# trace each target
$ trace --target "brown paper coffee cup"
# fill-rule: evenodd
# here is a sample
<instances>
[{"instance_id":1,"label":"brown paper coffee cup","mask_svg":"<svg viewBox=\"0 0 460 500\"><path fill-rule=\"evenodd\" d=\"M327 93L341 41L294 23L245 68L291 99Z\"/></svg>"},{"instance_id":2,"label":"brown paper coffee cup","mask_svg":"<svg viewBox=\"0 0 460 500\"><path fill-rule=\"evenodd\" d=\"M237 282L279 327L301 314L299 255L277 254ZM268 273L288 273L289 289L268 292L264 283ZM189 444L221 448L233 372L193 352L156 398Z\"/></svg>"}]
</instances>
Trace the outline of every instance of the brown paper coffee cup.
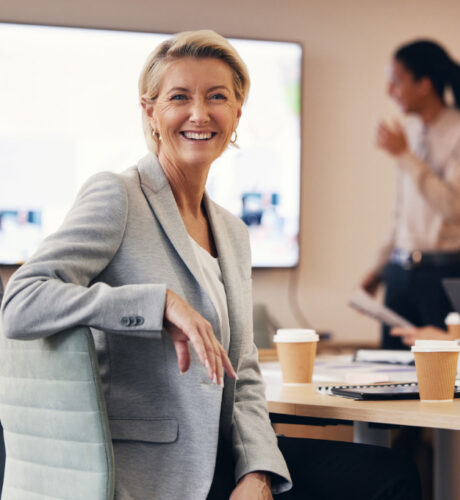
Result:
<instances>
[{"instance_id":1,"label":"brown paper coffee cup","mask_svg":"<svg viewBox=\"0 0 460 500\"><path fill-rule=\"evenodd\" d=\"M452 401L454 395L459 349L456 342L442 341L416 341L416 345L412 349L414 354L420 397L422 401L429 402Z\"/></svg>"},{"instance_id":2,"label":"brown paper coffee cup","mask_svg":"<svg viewBox=\"0 0 460 500\"><path fill-rule=\"evenodd\" d=\"M311 383L312 379L318 339L318 335L312 330L288 329L278 330L274 340L276 344L284 383Z\"/></svg>"}]
</instances>

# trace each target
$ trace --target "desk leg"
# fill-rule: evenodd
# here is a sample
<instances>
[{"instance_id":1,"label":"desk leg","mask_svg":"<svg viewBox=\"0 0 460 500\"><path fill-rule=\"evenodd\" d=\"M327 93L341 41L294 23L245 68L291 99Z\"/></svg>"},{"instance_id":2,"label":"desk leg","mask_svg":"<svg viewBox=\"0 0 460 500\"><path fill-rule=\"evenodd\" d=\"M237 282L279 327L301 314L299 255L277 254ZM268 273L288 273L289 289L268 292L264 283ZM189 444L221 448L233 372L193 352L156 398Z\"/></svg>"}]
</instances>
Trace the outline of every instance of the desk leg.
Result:
<instances>
[{"instance_id":1,"label":"desk leg","mask_svg":"<svg viewBox=\"0 0 460 500\"><path fill-rule=\"evenodd\" d=\"M458 472L458 466L460 463L460 431L437 429L435 433L434 460L434 500L460 499L460 476Z\"/></svg>"},{"instance_id":2,"label":"desk leg","mask_svg":"<svg viewBox=\"0 0 460 500\"><path fill-rule=\"evenodd\" d=\"M354 443L368 444L385 447L390 447L391 441L390 429L384 429L370 426L370 424L366 422L355 421L353 425L354 429Z\"/></svg>"}]
</instances>

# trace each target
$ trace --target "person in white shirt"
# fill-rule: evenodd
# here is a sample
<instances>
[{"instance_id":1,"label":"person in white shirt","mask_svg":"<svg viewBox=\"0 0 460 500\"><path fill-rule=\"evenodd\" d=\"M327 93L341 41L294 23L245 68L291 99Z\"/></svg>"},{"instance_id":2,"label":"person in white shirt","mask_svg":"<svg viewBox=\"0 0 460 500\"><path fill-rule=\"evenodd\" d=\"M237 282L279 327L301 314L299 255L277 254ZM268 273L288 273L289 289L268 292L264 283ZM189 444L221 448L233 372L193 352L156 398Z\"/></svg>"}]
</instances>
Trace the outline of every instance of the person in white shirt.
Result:
<instances>
[{"instance_id":1,"label":"person in white shirt","mask_svg":"<svg viewBox=\"0 0 460 500\"><path fill-rule=\"evenodd\" d=\"M417 40L400 47L396 50L392 61L388 92L407 117L404 127L397 122L392 126L382 122L378 125L376 140L377 146L395 158L398 170L396 200L393 225L372 266L363 279L360 286L373 295L382 282L386 285L385 304L417 326L432 325L441 328L451 306L440 282L444 277L460 277L460 109L460 67L438 43L428 40ZM406 348L399 336L391 336L387 327L382 328L382 348ZM455 106L448 105L445 93L450 90Z\"/></svg>"}]
</instances>

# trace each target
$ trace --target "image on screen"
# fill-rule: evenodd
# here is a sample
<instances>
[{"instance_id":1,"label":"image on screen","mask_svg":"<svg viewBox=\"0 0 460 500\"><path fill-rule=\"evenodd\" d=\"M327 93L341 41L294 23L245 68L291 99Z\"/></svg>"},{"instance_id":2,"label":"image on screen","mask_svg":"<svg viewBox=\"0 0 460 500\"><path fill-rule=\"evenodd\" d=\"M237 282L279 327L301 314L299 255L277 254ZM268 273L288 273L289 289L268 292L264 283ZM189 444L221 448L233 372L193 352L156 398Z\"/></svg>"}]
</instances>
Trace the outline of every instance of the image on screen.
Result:
<instances>
[{"instance_id":1,"label":"image on screen","mask_svg":"<svg viewBox=\"0 0 460 500\"><path fill-rule=\"evenodd\" d=\"M120 172L133 165L147 152L142 129L140 107L137 95L137 80L146 57L158 44L171 35L120 31L55 27L0 23L0 218L0 264L21 263L31 255L43 238L58 229L81 186L89 176L100 171ZM211 167L207 188L211 198L245 221L250 233L253 267L292 267L298 263L300 171L300 106L302 50L300 44L288 42L229 39L248 66L251 82L251 89L238 129L238 148L230 147Z\"/></svg>"}]
</instances>

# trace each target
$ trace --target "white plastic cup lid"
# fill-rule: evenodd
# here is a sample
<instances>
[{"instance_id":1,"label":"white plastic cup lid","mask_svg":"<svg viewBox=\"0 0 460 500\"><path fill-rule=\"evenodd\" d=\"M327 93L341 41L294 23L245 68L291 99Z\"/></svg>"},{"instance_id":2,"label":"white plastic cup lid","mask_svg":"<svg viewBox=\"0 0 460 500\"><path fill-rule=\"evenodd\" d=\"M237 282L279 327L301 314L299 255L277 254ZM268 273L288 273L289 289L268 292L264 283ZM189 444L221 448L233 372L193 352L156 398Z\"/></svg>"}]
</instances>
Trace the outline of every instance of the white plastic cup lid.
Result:
<instances>
[{"instance_id":1,"label":"white plastic cup lid","mask_svg":"<svg viewBox=\"0 0 460 500\"><path fill-rule=\"evenodd\" d=\"M411 347L412 352L460 352L460 347L456 341L430 340L416 340L415 345Z\"/></svg>"},{"instance_id":2,"label":"white plastic cup lid","mask_svg":"<svg viewBox=\"0 0 460 500\"><path fill-rule=\"evenodd\" d=\"M448 325L455 325L460 324L460 314L457 312L452 312L448 314L445 319L445 324Z\"/></svg>"},{"instance_id":3,"label":"white plastic cup lid","mask_svg":"<svg viewBox=\"0 0 460 500\"><path fill-rule=\"evenodd\" d=\"M278 343L283 342L289 343L312 342L317 342L319 339L319 337L315 330L309 329L278 329L273 341Z\"/></svg>"}]
</instances>

